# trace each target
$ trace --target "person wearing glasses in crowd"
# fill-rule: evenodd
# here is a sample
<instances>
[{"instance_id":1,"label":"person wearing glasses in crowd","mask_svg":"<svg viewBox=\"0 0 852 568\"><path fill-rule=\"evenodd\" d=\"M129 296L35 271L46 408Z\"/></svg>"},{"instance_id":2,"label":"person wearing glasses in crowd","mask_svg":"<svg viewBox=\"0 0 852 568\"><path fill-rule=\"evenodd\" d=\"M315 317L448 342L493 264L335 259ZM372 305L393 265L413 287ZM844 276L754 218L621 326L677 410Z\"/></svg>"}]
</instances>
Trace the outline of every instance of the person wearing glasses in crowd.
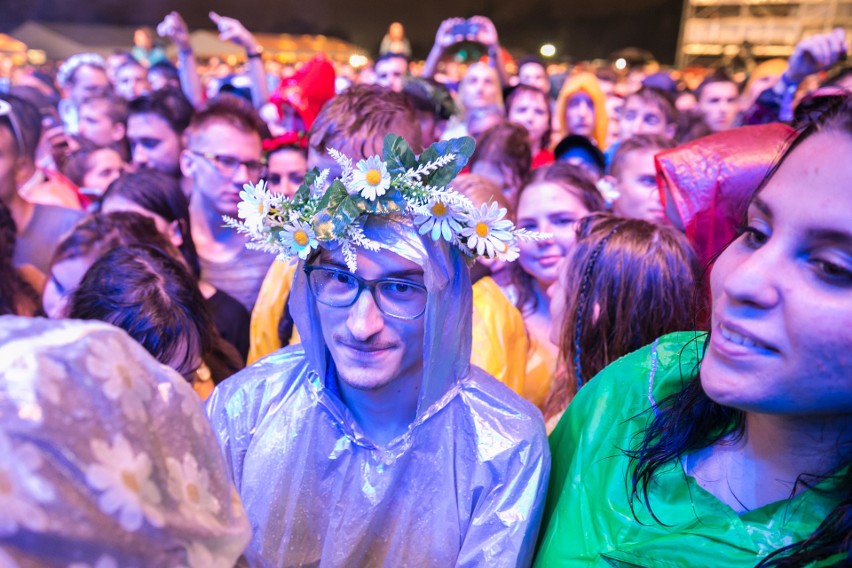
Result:
<instances>
[{"instance_id":1,"label":"person wearing glasses in crowd","mask_svg":"<svg viewBox=\"0 0 852 568\"><path fill-rule=\"evenodd\" d=\"M516 239L539 237L518 232L497 206L478 206L446 188L474 150L470 137L432 145L417 158L402 137L387 135L384 154L356 161L334 151L341 174L333 180L313 169L293 200L278 200L270 191L247 188L234 227L250 234L253 243L271 243L268 251L299 260L289 306L303 343L277 351L218 386L206 407L254 532L245 557L250 565L294 565L529 566L536 537L550 460L541 414L529 403L471 363L472 295L468 259L479 256L509 260L517 257Z\"/></svg>"},{"instance_id":2,"label":"person wearing glasses in crowd","mask_svg":"<svg viewBox=\"0 0 852 568\"><path fill-rule=\"evenodd\" d=\"M260 286L272 259L269 255L245 248L245 237L223 226L222 215L237 217L237 207L244 184L259 181L264 173L262 158L261 140L269 131L249 102L234 95L218 95L195 113L187 130L186 145L180 156L180 163L190 194L190 221L201 267L201 278L237 299L250 312L255 302Z\"/></svg>"}]
</instances>

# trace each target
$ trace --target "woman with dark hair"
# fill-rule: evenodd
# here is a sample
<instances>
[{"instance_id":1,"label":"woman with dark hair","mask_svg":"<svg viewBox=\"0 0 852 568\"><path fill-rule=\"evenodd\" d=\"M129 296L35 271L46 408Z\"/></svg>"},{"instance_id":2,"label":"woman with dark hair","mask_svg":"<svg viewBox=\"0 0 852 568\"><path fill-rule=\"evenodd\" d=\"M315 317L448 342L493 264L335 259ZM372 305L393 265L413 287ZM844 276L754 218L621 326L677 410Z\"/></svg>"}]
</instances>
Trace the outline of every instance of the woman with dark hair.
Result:
<instances>
[{"instance_id":1,"label":"woman with dark hair","mask_svg":"<svg viewBox=\"0 0 852 568\"><path fill-rule=\"evenodd\" d=\"M159 232L151 219L134 212L121 211L105 214L97 214L84 218L60 243L53 258L43 296L45 311L52 318L68 317L68 302L95 262L109 251L122 246L146 246L154 248L177 261L188 271L183 258L174 246ZM215 339L212 348L201 353L205 364L196 376L196 389L202 397L212 391L212 386L244 367L241 356L232 345L221 337L214 327L209 332ZM121 273L117 272L116 277L122 277Z\"/></svg>"},{"instance_id":2,"label":"woman with dark hair","mask_svg":"<svg viewBox=\"0 0 852 568\"><path fill-rule=\"evenodd\" d=\"M698 291L697 265L695 256L683 234L674 229L638 219L625 219L598 212L585 218L578 223L576 243L561 267L558 281L548 290L552 317L551 339L559 348L559 364L552 389L544 407L544 415L551 431L579 388L612 362L667 333L693 329L697 315L697 303L702 297Z\"/></svg>"},{"instance_id":3,"label":"woman with dark hair","mask_svg":"<svg viewBox=\"0 0 852 568\"><path fill-rule=\"evenodd\" d=\"M547 289L557 281L559 264L572 248L576 235L576 222L591 213L604 210L604 200L592 181L577 167L561 161L533 170L517 197L515 209L516 227L551 234L550 238L519 242L520 258L509 269L511 283L504 286L504 291L522 313L530 343L530 351L526 368L525 397L540 407L546 400L556 368L558 348L550 339L552 320Z\"/></svg>"},{"instance_id":4,"label":"woman with dark hair","mask_svg":"<svg viewBox=\"0 0 852 568\"><path fill-rule=\"evenodd\" d=\"M532 158L531 167L535 168L554 162L554 153L550 150L552 115L549 97L545 92L528 85L520 84L514 88L507 98L507 120L525 127L528 132Z\"/></svg>"},{"instance_id":5,"label":"woman with dark hair","mask_svg":"<svg viewBox=\"0 0 852 568\"><path fill-rule=\"evenodd\" d=\"M250 316L247 310L234 298L200 278L200 265L190 228L188 202L176 179L153 169L143 169L137 172L125 174L114 181L101 198L100 212L132 211L152 219L160 233L166 237L178 248L198 283L200 290L208 302L216 326L223 338L233 344L244 359L248 353Z\"/></svg>"},{"instance_id":6,"label":"woman with dark hair","mask_svg":"<svg viewBox=\"0 0 852 568\"><path fill-rule=\"evenodd\" d=\"M69 299L66 315L71 319L100 320L122 328L160 362L173 368L191 382L202 362L201 355L211 350L214 340L209 312L194 280L185 267L176 260L151 246L134 245L116 247L102 255L89 269Z\"/></svg>"},{"instance_id":7,"label":"woman with dark hair","mask_svg":"<svg viewBox=\"0 0 852 568\"><path fill-rule=\"evenodd\" d=\"M711 331L670 334L610 365L577 394L551 437L554 459L538 566L599 563L668 566L702 563L731 566L849 566L852 540L852 327L852 171L847 164L852 151L852 100L837 113L801 133L751 201L740 235L717 259L711 273L712 312Z\"/></svg>"},{"instance_id":8,"label":"woman with dark hair","mask_svg":"<svg viewBox=\"0 0 852 568\"><path fill-rule=\"evenodd\" d=\"M17 232L16 225L9 210L4 203L0 200L0 276L0 315L13 315L32 316L41 314L41 301L31 282L25 278L25 273L14 266L13 262ZM41 274L35 269L30 267L33 274Z\"/></svg>"}]
</instances>

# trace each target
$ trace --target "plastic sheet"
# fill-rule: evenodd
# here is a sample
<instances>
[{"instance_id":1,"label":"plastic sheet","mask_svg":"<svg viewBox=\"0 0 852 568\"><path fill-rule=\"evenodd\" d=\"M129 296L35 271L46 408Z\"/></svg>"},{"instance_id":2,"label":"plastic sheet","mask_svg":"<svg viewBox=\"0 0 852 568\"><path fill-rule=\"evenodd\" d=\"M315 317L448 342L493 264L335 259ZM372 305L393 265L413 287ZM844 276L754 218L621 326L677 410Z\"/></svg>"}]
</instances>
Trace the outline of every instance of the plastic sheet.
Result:
<instances>
[{"instance_id":1,"label":"plastic sheet","mask_svg":"<svg viewBox=\"0 0 852 568\"><path fill-rule=\"evenodd\" d=\"M367 236L399 255L422 266L429 297L425 314L424 371L416 418L405 433L381 447L369 440L337 394L334 367L322 338L318 312L300 263L289 305L304 344L279 351L221 384L207 405L255 534L246 556L252 565L375 566L525 566L531 562L549 470L549 452L539 411L470 363L471 329L471 288L467 266L456 248L418 236L407 219L370 218L364 225Z\"/></svg>"},{"instance_id":2,"label":"plastic sheet","mask_svg":"<svg viewBox=\"0 0 852 568\"><path fill-rule=\"evenodd\" d=\"M250 539L248 520L225 471L225 464L200 402L188 383L174 371L158 363L145 350L122 331L101 322L62 321L0 316L0 567L118 566L143 568L157 566L203 568L232 566Z\"/></svg>"}]
</instances>

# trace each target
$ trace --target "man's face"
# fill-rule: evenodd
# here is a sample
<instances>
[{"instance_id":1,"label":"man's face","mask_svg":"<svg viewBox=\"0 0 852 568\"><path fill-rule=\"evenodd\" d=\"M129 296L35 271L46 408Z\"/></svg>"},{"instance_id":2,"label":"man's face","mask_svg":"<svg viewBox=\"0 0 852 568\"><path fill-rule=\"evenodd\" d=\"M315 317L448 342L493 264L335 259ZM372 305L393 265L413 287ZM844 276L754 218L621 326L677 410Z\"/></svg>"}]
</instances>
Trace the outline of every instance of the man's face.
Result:
<instances>
[{"instance_id":1,"label":"man's face","mask_svg":"<svg viewBox=\"0 0 852 568\"><path fill-rule=\"evenodd\" d=\"M147 78L147 72L143 67L131 64L120 67L116 72L115 89L116 94L126 100L130 101L140 96L149 90L149 84Z\"/></svg>"},{"instance_id":2,"label":"man's face","mask_svg":"<svg viewBox=\"0 0 852 568\"><path fill-rule=\"evenodd\" d=\"M737 106L738 92L737 86L732 82L723 81L707 84L702 91L697 106L709 128L714 132L724 131L732 128L738 110Z\"/></svg>"},{"instance_id":3,"label":"man's face","mask_svg":"<svg viewBox=\"0 0 852 568\"><path fill-rule=\"evenodd\" d=\"M389 88L396 92L401 92L403 87L403 81L407 72L407 63L405 59L397 57L392 57L381 61L375 65L376 80L376 84Z\"/></svg>"},{"instance_id":4,"label":"man's face","mask_svg":"<svg viewBox=\"0 0 852 568\"><path fill-rule=\"evenodd\" d=\"M181 156L181 168L185 176L192 178L193 199L199 198L205 210L221 215L237 218L237 205L240 201L239 193L247 182L257 183L262 173L258 167L262 154L260 135L254 132L245 132L234 126L222 121L210 121L193 134Z\"/></svg>"},{"instance_id":5,"label":"man's face","mask_svg":"<svg viewBox=\"0 0 852 568\"><path fill-rule=\"evenodd\" d=\"M547 93L550 93L550 82L544 67L535 62L525 64L519 69L518 76L519 83L535 87Z\"/></svg>"},{"instance_id":6,"label":"man's face","mask_svg":"<svg viewBox=\"0 0 852 568\"><path fill-rule=\"evenodd\" d=\"M168 122L158 115L150 113L132 114L128 119L127 137L130 144L133 162L136 166L154 169L172 175L180 175L180 163L181 143L180 136L172 130Z\"/></svg>"},{"instance_id":7,"label":"man's face","mask_svg":"<svg viewBox=\"0 0 852 568\"><path fill-rule=\"evenodd\" d=\"M661 202L656 182L656 174L654 162L654 155L661 150L655 148L633 150L625 156L616 178L616 187L621 196L613 203L614 211L617 215L628 218L638 218L654 223L668 224L667 218Z\"/></svg>"},{"instance_id":8,"label":"man's face","mask_svg":"<svg viewBox=\"0 0 852 568\"><path fill-rule=\"evenodd\" d=\"M569 133L589 137L593 134L595 122L595 110L593 102L590 96L583 92L578 92L572 95L568 101L566 112L566 122Z\"/></svg>"},{"instance_id":9,"label":"man's face","mask_svg":"<svg viewBox=\"0 0 852 568\"><path fill-rule=\"evenodd\" d=\"M316 302L323 338L337 369L341 387L375 392L396 387L417 388L422 380L423 365L424 315L414 319L401 319L386 315L378 309L373 295L365 288L352 306L340 308L332 307ZM366 280L393 278L424 285L423 271L417 264L389 251L374 252L358 249L356 276ZM335 268L349 274L341 253L323 251L314 264ZM406 294L404 284L394 289Z\"/></svg>"},{"instance_id":10,"label":"man's face","mask_svg":"<svg viewBox=\"0 0 852 568\"><path fill-rule=\"evenodd\" d=\"M620 139L624 141L633 136L640 134L659 135L671 137L674 132L673 125L667 123L665 114L656 104L644 100L636 95L627 99L621 112L620 127Z\"/></svg>"},{"instance_id":11,"label":"man's face","mask_svg":"<svg viewBox=\"0 0 852 568\"><path fill-rule=\"evenodd\" d=\"M82 65L74 72L74 83L69 86L68 96L77 107L87 99L102 96L109 91L109 81L106 72L101 68L88 65Z\"/></svg>"},{"instance_id":12,"label":"man's face","mask_svg":"<svg viewBox=\"0 0 852 568\"><path fill-rule=\"evenodd\" d=\"M109 145L122 139L126 129L122 123L114 123L107 113L109 103L103 99L96 99L83 104L79 109L79 132L81 136L98 145L102 146Z\"/></svg>"}]
</instances>

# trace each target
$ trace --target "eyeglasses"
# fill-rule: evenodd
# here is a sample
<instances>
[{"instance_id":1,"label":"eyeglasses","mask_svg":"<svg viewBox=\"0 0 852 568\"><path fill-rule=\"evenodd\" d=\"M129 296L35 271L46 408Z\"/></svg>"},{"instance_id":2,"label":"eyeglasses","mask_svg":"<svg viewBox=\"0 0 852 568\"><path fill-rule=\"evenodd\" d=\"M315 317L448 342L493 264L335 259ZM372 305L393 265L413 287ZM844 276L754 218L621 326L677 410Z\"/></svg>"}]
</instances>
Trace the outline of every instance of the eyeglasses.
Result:
<instances>
[{"instance_id":1,"label":"eyeglasses","mask_svg":"<svg viewBox=\"0 0 852 568\"><path fill-rule=\"evenodd\" d=\"M19 153L23 154L25 150L24 141L20 127L15 114L11 105L7 100L0 99L0 117L7 117L9 121L12 132L15 138Z\"/></svg>"},{"instance_id":2,"label":"eyeglasses","mask_svg":"<svg viewBox=\"0 0 852 568\"><path fill-rule=\"evenodd\" d=\"M220 155L212 153L193 150L188 150L192 153L202 157L213 163L219 173L225 177L230 178L234 176L241 166L245 166L249 177L255 180L261 177L264 172L265 166L263 162L255 160L250 160L244 161L234 156Z\"/></svg>"},{"instance_id":3,"label":"eyeglasses","mask_svg":"<svg viewBox=\"0 0 852 568\"><path fill-rule=\"evenodd\" d=\"M267 173L267 181L270 186L278 186L286 179L292 184L298 186L302 184L304 180L304 174L296 172L291 172L285 176L275 173Z\"/></svg>"},{"instance_id":4,"label":"eyeglasses","mask_svg":"<svg viewBox=\"0 0 852 568\"><path fill-rule=\"evenodd\" d=\"M345 270L315 265L306 265L304 269L308 277L309 288L317 301L327 306L340 308L352 306L358 299L365 288L369 290L378 309L384 314L395 318L409 320L417 319L425 312L428 296L426 287L418 283L407 280L392 278L372 280L364 280Z\"/></svg>"}]
</instances>

